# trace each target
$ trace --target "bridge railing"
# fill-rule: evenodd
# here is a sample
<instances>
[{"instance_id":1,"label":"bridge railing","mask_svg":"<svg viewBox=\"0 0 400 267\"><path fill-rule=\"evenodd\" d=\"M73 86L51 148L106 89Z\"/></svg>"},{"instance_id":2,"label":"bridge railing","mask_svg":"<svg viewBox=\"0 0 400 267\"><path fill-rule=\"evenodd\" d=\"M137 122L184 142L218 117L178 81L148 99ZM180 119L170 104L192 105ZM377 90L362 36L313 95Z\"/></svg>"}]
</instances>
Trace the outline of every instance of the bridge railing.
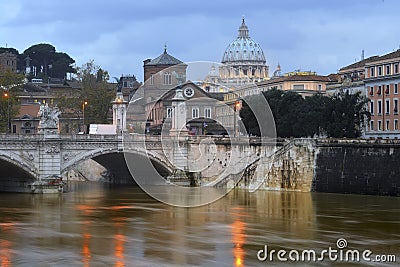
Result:
<instances>
[{"instance_id":1,"label":"bridge railing","mask_svg":"<svg viewBox=\"0 0 400 267\"><path fill-rule=\"evenodd\" d=\"M134 134L114 135L81 134L64 134L54 135L49 138L48 136L41 134L0 134L0 140L18 140L22 141L27 140L35 140L33 141L48 139L56 140L87 141L112 141L155 142L173 140L177 140L176 137L153 135ZM273 138L247 137L245 136L239 137L232 137L220 135L198 135L194 136L189 136L179 137L179 141L185 141L189 143L199 143L204 140L210 139L217 144L239 144L262 145L274 145L281 146L289 141L285 139Z\"/></svg>"}]
</instances>

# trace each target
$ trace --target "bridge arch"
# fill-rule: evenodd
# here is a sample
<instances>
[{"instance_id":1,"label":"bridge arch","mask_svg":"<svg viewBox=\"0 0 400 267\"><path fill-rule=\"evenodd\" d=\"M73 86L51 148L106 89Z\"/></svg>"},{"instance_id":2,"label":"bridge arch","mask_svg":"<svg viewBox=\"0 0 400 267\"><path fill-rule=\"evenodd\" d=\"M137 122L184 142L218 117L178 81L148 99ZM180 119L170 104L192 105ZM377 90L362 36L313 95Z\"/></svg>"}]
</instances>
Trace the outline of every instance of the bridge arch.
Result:
<instances>
[{"instance_id":1,"label":"bridge arch","mask_svg":"<svg viewBox=\"0 0 400 267\"><path fill-rule=\"evenodd\" d=\"M7 163L8 163L7 167L11 166L15 167L18 170L20 170L31 176L35 178L38 178L38 172L36 168L31 160L28 160L22 157L18 154L13 152L8 151L8 153L3 153L5 152L0 150L0 162L3 161ZM4 172L7 168L4 164L0 164L0 175L4 174Z\"/></svg>"},{"instance_id":2,"label":"bridge arch","mask_svg":"<svg viewBox=\"0 0 400 267\"><path fill-rule=\"evenodd\" d=\"M123 152L121 149L115 148L98 148L88 151L83 151L75 155L68 161L61 165L60 173L63 173L72 169L81 163L87 160L91 159L95 161L114 174L123 175L125 180L131 180L131 176L125 162L124 153L128 153L144 158L149 158L153 165L161 174L166 175L172 173L174 169L173 165L166 159L156 153L150 151L137 149Z\"/></svg>"},{"instance_id":3,"label":"bridge arch","mask_svg":"<svg viewBox=\"0 0 400 267\"><path fill-rule=\"evenodd\" d=\"M10 153L11 155L0 154L0 191L15 192L27 192L27 189L29 189L29 185L37 179L38 175L34 167L33 167L24 160L19 157L13 153Z\"/></svg>"}]
</instances>

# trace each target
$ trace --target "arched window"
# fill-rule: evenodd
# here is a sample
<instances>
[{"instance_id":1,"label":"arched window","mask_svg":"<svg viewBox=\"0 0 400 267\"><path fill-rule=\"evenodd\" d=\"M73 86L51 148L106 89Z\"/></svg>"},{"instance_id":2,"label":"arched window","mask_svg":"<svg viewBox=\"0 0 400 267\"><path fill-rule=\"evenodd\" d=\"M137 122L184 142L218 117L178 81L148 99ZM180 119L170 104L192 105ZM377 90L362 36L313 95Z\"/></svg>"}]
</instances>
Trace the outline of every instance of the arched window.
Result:
<instances>
[{"instance_id":1,"label":"arched window","mask_svg":"<svg viewBox=\"0 0 400 267\"><path fill-rule=\"evenodd\" d=\"M165 72L163 78L164 76L163 83L165 85L171 85L172 83L172 76L170 72Z\"/></svg>"}]
</instances>

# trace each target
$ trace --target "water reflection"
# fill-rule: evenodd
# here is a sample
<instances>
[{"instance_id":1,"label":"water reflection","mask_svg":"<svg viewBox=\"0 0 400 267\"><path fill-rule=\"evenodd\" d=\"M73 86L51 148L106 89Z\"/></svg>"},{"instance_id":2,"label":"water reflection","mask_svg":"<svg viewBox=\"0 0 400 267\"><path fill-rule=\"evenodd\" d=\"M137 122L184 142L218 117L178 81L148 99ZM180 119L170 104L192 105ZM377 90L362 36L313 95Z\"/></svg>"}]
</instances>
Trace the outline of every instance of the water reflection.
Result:
<instances>
[{"instance_id":1,"label":"water reflection","mask_svg":"<svg viewBox=\"0 0 400 267\"><path fill-rule=\"evenodd\" d=\"M10 241L4 240L0 240L0 266L2 267L6 267L11 266L11 248L12 244Z\"/></svg>"},{"instance_id":2,"label":"water reflection","mask_svg":"<svg viewBox=\"0 0 400 267\"><path fill-rule=\"evenodd\" d=\"M124 245L126 241L126 237L123 235L119 234L115 234L114 236L115 248L115 254L116 261L114 265L116 267L120 267L125 266L124 255Z\"/></svg>"},{"instance_id":3,"label":"water reflection","mask_svg":"<svg viewBox=\"0 0 400 267\"><path fill-rule=\"evenodd\" d=\"M1 222L0 227L1 231L0 232L1 233L0 238L0 267L6 267L11 266L12 250L13 242L10 241L6 239L6 238L14 233L15 228L15 224L12 222Z\"/></svg>"},{"instance_id":4,"label":"water reflection","mask_svg":"<svg viewBox=\"0 0 400 267\"><path fill-rule=\"evenodd\" d=\"M90 244L91 234L87 231L89 231L89 227L91 223L90 221L83 221L82 240L83 238L82 245L82 262L84 267L86 267L90 266L91 253L90 250Z\"/></svg>"},{"instance_id":5,"label":"water reflection","mask_svg":"<svg viewBox=\"0 0 400 267\"><path fill-rule=\"evenodd\" d=\"M233 222L231 226L232 237L232 241L234 248L233 247L234 264L236 267L243 266L244 262L244 254L243 246L245 243L245 236L244 231L246 227L246 224L242 222L238 219Z\"/></svg>"},{"instance_id":6,"label":"water reflection","mask_svg":"<svg viewBox=\"0 0 400 267\"><path fill-rule=\"evenodd\" d=\"M276 249L283 248L305 249L310 248L322 249L332 245L339 236L348 238L352 245L370 249L381 253L398 252L400 248L400 199L379 197L258 191L254 193L238 190L234 190L224 198L210 205L194 208L180 208L168 206L155 201L136 188L105 188L97 184L79 184L76 191L61 195L53 196L2 194L0 200L0 254L1 266L96 266L100 265L109 266L260 266L256 256L257 251L265 245Z\"/></svg>"}]
</instances>

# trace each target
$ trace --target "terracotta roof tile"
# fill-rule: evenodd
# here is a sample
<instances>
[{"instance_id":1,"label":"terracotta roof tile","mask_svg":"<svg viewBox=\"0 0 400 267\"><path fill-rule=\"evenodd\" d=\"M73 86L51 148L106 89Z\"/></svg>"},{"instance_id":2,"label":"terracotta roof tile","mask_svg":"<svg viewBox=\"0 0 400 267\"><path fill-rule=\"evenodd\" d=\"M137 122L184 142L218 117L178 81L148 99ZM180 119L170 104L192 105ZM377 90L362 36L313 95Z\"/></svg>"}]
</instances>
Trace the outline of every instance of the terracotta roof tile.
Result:
<instances>
[{"instance_id":1,"label":"terracotta roof tile","mask_svg":"<svg viewBox=\"0 0 400 267\"><path fill-rule=\"evenodd\" d=\"M32 117L37 117L38 112L40 108L40 105L38 104L34 104L30 105L22 105L20 106L19 115L18 113L17 117L21 117L28 114L29 115L34 116Z\"/></svg>"}]
</instances>

